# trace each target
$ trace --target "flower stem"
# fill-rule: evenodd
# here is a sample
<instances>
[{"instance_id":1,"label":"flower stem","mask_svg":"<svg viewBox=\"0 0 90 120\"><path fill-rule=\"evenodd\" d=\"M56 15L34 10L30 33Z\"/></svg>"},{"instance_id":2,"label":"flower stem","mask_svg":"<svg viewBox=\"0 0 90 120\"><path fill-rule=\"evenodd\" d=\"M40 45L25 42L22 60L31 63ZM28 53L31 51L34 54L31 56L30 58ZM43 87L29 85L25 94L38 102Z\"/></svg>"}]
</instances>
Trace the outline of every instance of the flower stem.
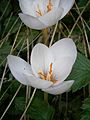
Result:
<instances>
[{"instance_id":1,"label":"flower stem","mask_svg":"<svg viewBox=\"0 0 90 120\"><path fill-rule=\"evenodd\" d=\"M28 102L30 98L31 90L31 86L26 86L26 100L25 109L26 107ZM27 37L26 41L27 45L27 61L29 64L29 38L28 40L29 33L29 29L27 27ZM29 120L29 116L25 114L24 119L25 120Z\"/></svg>"},{"instance_id":2,"label":"flower stem","mask_svg":"<svg viewBox=\"0 0 90 120\"><path fill-rule=\"evenodd\" d=\"M49 46L50 48L53 42L56 31L57 30L58 22L57 22L54 29L51 39Z\"/></svg>"},{"instance_id":3,"label":"flower stem","mask_svg":"<svg viewBox=\"0 0 90 120\"><path fill-rule=\"evenodd\" d=\"M44 92L44 101L47 105L48 103L48 93Z\"/></svg>"},{"instance_id":4,"label":"flower stem","mask_svg":"<svg viewBox=\"0 0 90 120\"><path fill-rule=\"evenodd\" d=\"M43 36L43 43L46 45L48 45L48 40L50 36L49 36L48 32L48 28L46 28L42 30ZM44 92L44 101L47 105L48 103L48 93Z\"/></svg>"},{"instance_id":5,"label":"flower stem","mask_svg":"<svg viewBox=\"0 0 90 120\"><path fill-rule=\"evenodd\" d=\"M42 30L43 34L44 44L47 45L48 45L48 41L50 36L50 34L48 34L48 28ZM58 23L59 22L57 22L54 29L52 37L50 42L49 47L51 46L54 39L55 34L57 29ZM45 103L49 104L48 103L48 93L44 92L44 99Z\"/></svg>"},{"instance_id":6,"label":"flower stem","mask_svg":"<svg viewBox=\"0 0 90 120\"><path fill-rule=\"evenodd\" d=\"M42 30L43 36L43 42L46 46L48 43L49 36L48 32L48 28L46 28Z\"/></svg>"}]
</instances>

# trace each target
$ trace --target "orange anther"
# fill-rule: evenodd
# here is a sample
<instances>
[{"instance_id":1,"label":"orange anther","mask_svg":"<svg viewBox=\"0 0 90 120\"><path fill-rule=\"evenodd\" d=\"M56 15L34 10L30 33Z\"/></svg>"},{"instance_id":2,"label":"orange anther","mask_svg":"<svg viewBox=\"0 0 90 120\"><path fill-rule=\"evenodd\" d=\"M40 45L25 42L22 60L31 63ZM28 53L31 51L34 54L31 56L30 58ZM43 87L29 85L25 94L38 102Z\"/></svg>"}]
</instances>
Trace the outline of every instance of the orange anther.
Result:
<instances>
[{"instance_id":1,"label":"orange anther","mask_svg":"<svg viewBox=\"0 0 90 120\"><path fill-rule=\"evenodd\" d=\"M54 64L51 63L49 67L49 70L46 75L43 71L40 70L38 73L41 79L50 81L54 83L58 82L57 81L56 79L55 81L52 71L53 73L52 66Z\"/></svg>"},{"instance_id":2,"label":"orange anther","mask_svg":"<svg viewBox=\"0 0 90 120\"><path fill-rule=\"evenodd\" d=\"M52 62L50 65L49 73L52 74Z\"/></svg>"},{"instance_id":3,"label":"orange anther","mask_svg":"<svg viewBox=\"0 0 90 120\"><path fill-rule=\"evenodd\" d=\"M39 4L37 10L38 11L36 11L38 15L39 16L43 16L43 14L39 7Z\"/></svg>"},{"instance_id":4,"label":"orange anther","mask_svg":"<svg viewBox=\"0 0 90 120\"><path fill-rule=\"evenodd\" d=\"M43 72L44 71L39 71L38 73L41 79L45 80L46 78L46 77Z\"/></svg>"},{"instance_id":5,"label":"orange anther","mask_svg":"<svg viewBox=\"0 0 90 120\"><path fill-rule=\"evenodd\" d=\"M40 11L36 11L38 15L38 16L42 16L43 15L41 11L39 10Z\"/></svg>"},{"instance_id":6,"label":"orange anther","mask_svg":"<svg viewBox=\"0 0 90 120\"><path fill-rule=\"evenodd\" d=\"M47 6L47 12L51 11L53 6L51 0L49 0L49 2Z\"/></svg>"}]
</instances>

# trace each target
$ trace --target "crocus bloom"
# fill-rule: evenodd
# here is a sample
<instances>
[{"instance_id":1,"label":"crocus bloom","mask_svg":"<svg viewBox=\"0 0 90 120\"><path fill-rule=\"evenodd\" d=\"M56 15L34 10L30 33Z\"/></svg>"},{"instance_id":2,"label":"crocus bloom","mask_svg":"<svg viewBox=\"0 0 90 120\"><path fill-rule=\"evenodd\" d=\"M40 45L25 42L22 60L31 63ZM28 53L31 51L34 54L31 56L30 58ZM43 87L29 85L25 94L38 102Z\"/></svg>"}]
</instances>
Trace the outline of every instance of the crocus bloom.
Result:
<instances>
[{"instance_id":1,"label":"crocus bloom","mask_svg":"<svg viewBox=\"0 0 90 120\"><path fill-rule=\"evenodd\" d=\"M59 94L63 93L69 89L72 85L74 81L75 80L64 81L70 73L72 69L74 63L76 59L77 53L76 47L72 39L68 38L65 38L60 40L54 44L49 48L46 45L39 43L32 49L31 56L31 65L26 62L22 59L16 56L10 55L7 58L9 67L11 71L11 72L16 79L21 83L25 85L29 85L36 88L41 89L51 94Z\"/></svg>"},{"instance_id":2,"label":"crocus bloom","mask_svg":"<svg viewBox=\"0 0 90 120\"><path fill-rule=\"evenodd\" d=\"M25 25L33 29L37 29L40 30L53 25L55 24L67 14L72 7L75 1L76 0L19 0L19 4L22 11L22 13L19 13L19 16Z\"/></svg>"}]
</instances>

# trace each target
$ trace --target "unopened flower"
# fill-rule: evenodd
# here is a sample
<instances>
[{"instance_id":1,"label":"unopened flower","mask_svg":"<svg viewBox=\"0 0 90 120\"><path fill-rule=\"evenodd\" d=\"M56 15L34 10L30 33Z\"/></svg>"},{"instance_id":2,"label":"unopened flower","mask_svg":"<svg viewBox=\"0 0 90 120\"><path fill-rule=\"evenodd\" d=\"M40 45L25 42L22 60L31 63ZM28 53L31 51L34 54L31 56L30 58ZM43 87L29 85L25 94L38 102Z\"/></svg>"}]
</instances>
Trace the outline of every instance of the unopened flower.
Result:
<instances>
[{"instance_id":1,"label":"unopened flower","mask_svg":"<svg viewBox=\"0 0 90 120\"><path fill-rule=\"evenodd\" d=\"M11 71L11 72L16 79L21 83L25 85L29 85L36 88L41 89L43 90L41 91L45 91L51 94L60 94L65 92L71 87L74 82L74 80L64 81L70 73L72 69L74 63L76 59L77 53L76 47L72 39L68 38L65 38L60 40L54 44L49 48L46 45L39 43L32 49L31 56L31 65L26 62L22 59L16 56L10 55L7 58L9 67Z\"/></svg>"},{"instance_id":2,"label":"unopened flower","mask_svg":"<svg viewBox=\"0 0 90 120\"><path fill-rule=\"evenodd\" d=\"M72 7L75 1L76 0L19 0L19 4L22 11L22 13L19 13L19 16L25 25L33 29L39 29L37 30L43 29L47 27L51 26L55 24L67 14Z\"/></svg>"}]
</instances>

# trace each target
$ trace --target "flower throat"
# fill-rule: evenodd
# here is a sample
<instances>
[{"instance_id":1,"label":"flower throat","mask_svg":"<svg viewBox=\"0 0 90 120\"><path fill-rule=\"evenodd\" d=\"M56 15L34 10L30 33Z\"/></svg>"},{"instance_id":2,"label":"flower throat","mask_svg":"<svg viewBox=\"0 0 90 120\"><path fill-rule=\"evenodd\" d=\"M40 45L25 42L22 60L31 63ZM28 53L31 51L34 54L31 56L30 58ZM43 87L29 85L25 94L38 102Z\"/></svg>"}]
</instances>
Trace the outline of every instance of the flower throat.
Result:
<instances>
[{"instance_id":1,"label":"flower throat","mask_svg":"<svg viewBox=\"0 0 90 120\"><path fill-rule=\"evenodd\" d=\"M56 80L55 80L53 75L52 66L53 65L52 62L49 66L49 70L46 75L41 69L38 73L39 75L42 80L47 80L52 82L55 83L58 81Z\"/></svg>"},{"instance_id":2,"label":"flower throat","mask_svg":"<svg viewBox=\"0 0 90 120\"><path fill-rule=\"evenodd\" d=\"M51 0L49 0L47 5L46 8L46 12L50 12L52 9L53 8L53 4L52 4ZM41 10L39 6L39 4L38 4L36 12L38 16L43 16L44 14Z\"/></svg>"}]
</instances>

